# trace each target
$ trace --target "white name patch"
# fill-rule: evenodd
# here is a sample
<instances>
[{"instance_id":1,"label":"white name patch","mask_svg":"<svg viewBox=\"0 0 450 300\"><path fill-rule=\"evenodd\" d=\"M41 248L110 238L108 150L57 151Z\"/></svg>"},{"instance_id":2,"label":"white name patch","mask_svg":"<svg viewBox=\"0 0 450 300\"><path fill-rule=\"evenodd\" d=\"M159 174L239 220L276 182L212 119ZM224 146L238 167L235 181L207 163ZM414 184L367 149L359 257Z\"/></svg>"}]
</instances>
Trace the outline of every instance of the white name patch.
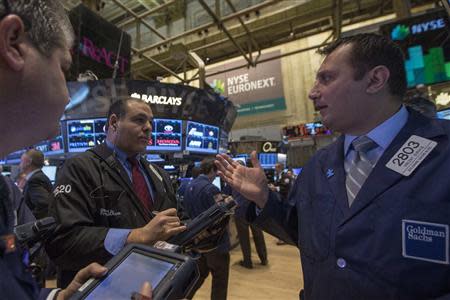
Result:
<instances>
[{"instance_id":1,"label":"white name patch","mask_svg":"<svg viewBox=\"0 0 450 300\"><path fill-rule=\"evenodd\" d=\"M437 142L416 135L412 135L400 148L397 152L389 161L386 165L386 167L396 172L405 176L408 176L412 173L437 145Z\"/></svg>"}]
</instances>

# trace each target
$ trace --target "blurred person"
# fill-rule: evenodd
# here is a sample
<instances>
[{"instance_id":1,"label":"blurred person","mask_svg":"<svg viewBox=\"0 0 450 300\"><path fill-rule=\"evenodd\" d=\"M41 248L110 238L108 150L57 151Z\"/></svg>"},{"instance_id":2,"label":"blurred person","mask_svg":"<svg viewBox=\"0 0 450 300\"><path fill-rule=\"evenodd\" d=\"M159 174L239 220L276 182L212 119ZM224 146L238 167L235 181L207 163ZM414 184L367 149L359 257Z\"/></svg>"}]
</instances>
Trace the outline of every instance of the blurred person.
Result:
<instances>
[{"instance_id":1,"label":"blurred person","mask_svg":"<svg viewBox=\"0 0 450 300\"><path fill-rule=\"evenodd\" d=\"M37 220L48 216L48 207L52 192L53 186L49 178L43 173L42 168L44 165L44 154L40 151L36 149L28 149L21 157L20 165L19 166L21 173L25 174L25 178L26 182L23 189L23 195L25 203L32 211Z\"/></svg>"},{"instance_id":2,"label":"blurred person","mask_svg":"<svg viewBox=\"0 0 450 300\"><path fill-rule=\"evenodd\" d=\"M280 194L280 200L284 202L287 201L288 195L292 186L293 182L293 178L289 176L288 175L284 170L284 165L281 163L275 163L274 183L269 183L269 189ZM276 243L278 245L282 245L286 244L286 242L280 239L278 239Z\"/></svg>"},{"instance_id":3,"label":"blurred person","mask_svg":"<svg viewBox=\"0 0 450 300\"><path fill-rule=\"evenodd\" d=\"M225 231L218 241L217 248L209 252L202 254L198 261L198 265L200 274L200 278L190 293L186 298L190 299L194 296L195 292L199 289L210 272L212 276L211 299L218 300L223 300L227 298L230 257L230 241L228 231ZM217 175L217 168L214 163L214 159L210 158L204 158L200 165L200 175L189 183L184 195L184 206L190 218L193 219L208 209L215 204L224 200L220 190L212 183Z\"/></svg>"},{"instance_id":4,"label":"blurred person","mask_svg":"<svg viewBox=\"0 0 450 300\"><path fill-rule=\"evenodd\" d=\"M177 202L168 174L156 165L148 162L141 154L145 152L151 133L153 115L149 105L140 99L128 98L112 103L107 116L106 142L67 160L59 171L54 192L54 200L49 212L59 223L55 233L47 246L47 252L57 265L58 287L64 287L70 282L77 271L88 264L95 261L104 264L121 250L126 244L133 243L151 245L160 240L164 240L186 229L180 223L180 219L177 215Z\"/></svg>"},{"instance_id":5,"label":"blurred person","mask_svg":"<svg viewBox=\"0 0 450 300\"><path fill-rule=\"evenodd\" d=\"M44 0L27 1L19 0L1 0L0 6L0 100L2 109L0 111L0 156L3 157L10 153L53 136L58 132L60 118L68 101L68 94L64 74L69 68L71 63L70 50L74 38L70 22L62 6L58 1ZM63 290L38 289L21 258L23 254L12 233L14 223L14 211L10 196L10 192L4 178L0 177L0 299L68 299L89 277L101 277L107 269L97 264L92 264L80 271L68 287Z\"/></svg>"},{"instance_id":6,"label":"blurred person","mask_svg":"<svg viewBox=\"0 0 450 300\"><path fill-rule=\"evenodd\" d=\"M250 269L254 268L253 267L253 263L251 257L251 248L249 230L251 230L256 250L262 266L268 265L267 254L267 250L264 237L262 230L252 224L249 224L244 215L248 208L249 201L244 198L238 192L233 192L233 197L237 204L235 212L235 222L242 253L243 255L243 260L239 261L239 264L243 267ZM237 161L241 165L245 164L241 161Z\"/></svg>"},{"instance_id":7,"label":"blurred person","mask_svg":"<svg viewBox=\"0 0 450 300\"><path fill-rule=\"evenodd\" d=\"M278 195L268 189L266 179L254 152L252 156L254 168L248 168L238 165L225 155L217 155L219 174L252 203L247 212L248 219L272 234L297 245L300 250L304 281L304 300L345 299L450 299L449 241L450 209L450 189L447 178L450 161L450 121L431 119L401 105L406 89L406 79L403 54L399 46L385 37L374 34L358 34L336 40L321 50L325 57L317 73L315 82L309 95L327 127L343 134L335 142L322 149L305 165L297 179L287 202L277 201Z\"/></svg>"}]
</instances>

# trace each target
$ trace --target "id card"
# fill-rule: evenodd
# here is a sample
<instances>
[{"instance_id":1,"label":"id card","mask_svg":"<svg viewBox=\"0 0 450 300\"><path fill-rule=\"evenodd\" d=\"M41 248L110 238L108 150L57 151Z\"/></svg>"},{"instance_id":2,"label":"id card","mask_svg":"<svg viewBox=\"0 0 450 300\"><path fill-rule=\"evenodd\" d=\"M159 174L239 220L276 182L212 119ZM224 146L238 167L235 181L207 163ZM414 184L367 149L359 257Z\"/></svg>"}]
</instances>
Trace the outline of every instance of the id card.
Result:
<instances>
[{"instance_id":1,"label":"id card","mask_svg":"<svg viewBox=\"0 0 450 300\"><path fill-rule=\"evenodd\" d=\"M400 148L395 154L389 161L386 165L386 167L396 172L405 176L408 176L412 173L437 145L437 142L416 135L412 135Z\"/></svg>"}]
</instances>

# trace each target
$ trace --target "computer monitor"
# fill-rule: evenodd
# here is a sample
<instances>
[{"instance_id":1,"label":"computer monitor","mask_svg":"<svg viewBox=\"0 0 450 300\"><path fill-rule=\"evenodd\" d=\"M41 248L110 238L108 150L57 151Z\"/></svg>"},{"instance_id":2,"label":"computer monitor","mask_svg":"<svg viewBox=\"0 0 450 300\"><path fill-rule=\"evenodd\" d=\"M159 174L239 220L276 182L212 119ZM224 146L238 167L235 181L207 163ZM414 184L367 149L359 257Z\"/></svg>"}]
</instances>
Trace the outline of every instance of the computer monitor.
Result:
<instances>
[{"instance_id":1,"label":"computer monitor","mask_svg":"<svg viewBox=\"0 0 450 300\"><path fill-rule=\"evenodd\" d=\"M149 141L149 145L147 146L147 150L152 151L181 151L182 147L182 120L164 119L153 119L153 127L151 139Z\"/></svg>"},{"instance_id":2,"label":"computer monitor","mask_svg":"<svg viewBox=\"0 0 450 300\"><path fill-rule=\"evenodd\" d=\"M216 177L212 183L220 190L222 190L221 185L221 181L219 176L216 176Z\"/></svg>"},{"instance_id":3,"label":"computer monitor","mask_svg":"<svg viewBox=\"0 0 450 300\"><path fill-rule=\"evenodd\" d=\"M278 156L277 153L260 153L259 156L259 160L262 168L266 169L270 169L275 168L275 164L276 164L278 160Z\"/></svg>"},{"instance_id":4,"label":"computer monitor","mask_svg":"<svg viewBox=\"0 0 450 300\"><path fill-rule=\"evenodd\" d=\"M441 119L445 119L450 120L450 108L446 108L448 109L441 110L437 112L437 118Z\"/></svg>"},{"instance_id":5,"label":"computer monitor","mask_svg":"<svg viewBox=\"0 0 450 300\"><path fill-rule=\"evenodd\" d=\"M52 183L54 183L56 179L57 166L43 166L42 168L42 172L49 178Z\"/></svg>"},{"instance_id":6,"label":"computer monitor","mask_svg":"<svg viewBox=\"0 0 450 300\"><path fill-rule=\"evenodd\" d=\"M219 137L219 129L217 126L213 126L196 122L188 121L186 128L186 142L185 149L189 151L203 153L215 154L218 153L219 143L218 141Z\"/></svg>"},{"instance_id":7,"label":"computer monitor","mask_svg":"<svg viewBox=\"0 0 450 300\"><path fill-rule=\"evenodd\" d=\"M67 136L68 152L75 153L79 152L83 152L95 146L103 143L106 138L105 130L107 119L105 118L97 118L93 119L87 119L67 120Z\"/></svg>"}]
</instances>

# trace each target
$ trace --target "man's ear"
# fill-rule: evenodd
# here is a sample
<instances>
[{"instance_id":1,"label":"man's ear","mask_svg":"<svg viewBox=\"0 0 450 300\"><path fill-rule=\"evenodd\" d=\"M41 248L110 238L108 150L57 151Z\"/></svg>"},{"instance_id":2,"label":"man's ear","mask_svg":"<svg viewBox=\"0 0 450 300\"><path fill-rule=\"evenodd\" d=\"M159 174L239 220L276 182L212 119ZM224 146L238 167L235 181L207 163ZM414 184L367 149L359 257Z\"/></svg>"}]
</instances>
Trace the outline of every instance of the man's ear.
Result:
<instances>
[{"instance_id":1,"label":"man's ear","mask_svg":"<svg viewBox=\"0 0 450 300\"><path fill-rule=\"evenodd\" d=\"M25 64L25 53L26 47L30 47L26 43L25 35L26 37L25 29L24 25L20 17L14 14L5 16L0 22L0 64L7 66L15 71L21 71Z\"/></svg>"},{"instance_id":2,"label":"man's ear","mask_svg":"<svg viewBox=\"0 0 450 300\"><path fill-rule=\"evenodd\" d=\"M374 94L380 91L381 90L386 86L388 81L390 77L390 72L388 68L386 66L380 65L381 66L377 66L370 70L367 74L367 79L368 83L367 87L366 92L370 94Z\"/></svg>"},{"instance_id":3,"label":"man's ear","mask_svg":"<svg viewBox=\"0 0 450 300\"><path fill-rule=\"evenodd\" d=\"M119 119L117 115L116 114L112 114L109 119L109 127L110 131L112 128L113 132L116 132L118 129L118 121Z\"/></svg>"}]
</instances>

